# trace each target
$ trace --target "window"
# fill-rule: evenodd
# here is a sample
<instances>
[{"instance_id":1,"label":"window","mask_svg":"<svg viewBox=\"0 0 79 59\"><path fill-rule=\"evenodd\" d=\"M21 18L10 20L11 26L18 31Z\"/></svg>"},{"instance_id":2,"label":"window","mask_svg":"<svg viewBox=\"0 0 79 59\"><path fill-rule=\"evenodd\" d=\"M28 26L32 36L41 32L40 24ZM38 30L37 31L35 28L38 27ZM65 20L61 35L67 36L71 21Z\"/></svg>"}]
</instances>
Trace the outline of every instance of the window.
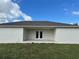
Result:
<instances>
[{"instance_id":1,"label":"window","mask_svg":"<svg viewBox=\"0 0 79 59\"><path fill-rule=\"evenodd\" d=\"M39 33L40 32L36 31L36 38L39 38Z\"/></svg>"},{"instance_id":2,"label":"window","mask_svg":"<svg viewBox=\"0 0 79 59\"><path fill-rule=\"evenodd\" d=\"M44 37L43 36L43 34L41 30L40 32L40 38Z\"/></svg>"},{"instance_id":3,"label":"window","mask_svg":"<svg viewBox=\"0 0 79 59\"><path fill-rule=\"evenodd\" d=\"M43 38L43 32L41 31L36 31L36 38Z\"/></svg>"}]
</instances>

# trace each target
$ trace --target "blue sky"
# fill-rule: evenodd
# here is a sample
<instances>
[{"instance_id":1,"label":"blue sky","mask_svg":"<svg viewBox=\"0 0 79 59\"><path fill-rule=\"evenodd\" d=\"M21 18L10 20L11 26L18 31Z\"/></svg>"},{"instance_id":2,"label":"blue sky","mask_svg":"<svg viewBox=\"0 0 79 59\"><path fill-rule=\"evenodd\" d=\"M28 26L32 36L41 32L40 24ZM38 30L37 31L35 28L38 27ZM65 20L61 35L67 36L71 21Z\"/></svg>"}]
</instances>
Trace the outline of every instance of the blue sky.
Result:
<instances>
[{"instance_id":1,"label":"blue sky","mask_svg":"<svg viewBox=\"0 0 79 59\"><path fill-rule=\"evenodd\" d=\"M53 21L60 22L73 23L79 22L79 0L23 0L17 4L21 5L20 6L22 11L28 15L32 17L33 21L37 21L41 20L46 21Z\"/></svg>"}]
</instances>

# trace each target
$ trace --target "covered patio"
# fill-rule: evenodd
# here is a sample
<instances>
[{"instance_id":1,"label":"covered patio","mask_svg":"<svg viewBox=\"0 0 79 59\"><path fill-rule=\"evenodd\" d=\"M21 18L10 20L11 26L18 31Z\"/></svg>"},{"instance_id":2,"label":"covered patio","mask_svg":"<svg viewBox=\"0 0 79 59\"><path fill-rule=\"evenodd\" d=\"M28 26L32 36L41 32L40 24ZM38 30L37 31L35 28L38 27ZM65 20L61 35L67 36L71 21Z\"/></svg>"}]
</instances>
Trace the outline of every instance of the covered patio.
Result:
<instances>
[{"instance_id":1,"label":"covered patio","mask_svg":"<svg viewBox=\"0 0 79 59\"><path fill-rule=\"evenodd\" d=\"M42 27L44 28L38 27L39 28L35 27L30 27L32 28L24 28L23 33L24 33L23 36L23 40L24 42L29 41L52 41L53 43L55 36L55 28L46 28Z\"/></svg>"}]
</instances>

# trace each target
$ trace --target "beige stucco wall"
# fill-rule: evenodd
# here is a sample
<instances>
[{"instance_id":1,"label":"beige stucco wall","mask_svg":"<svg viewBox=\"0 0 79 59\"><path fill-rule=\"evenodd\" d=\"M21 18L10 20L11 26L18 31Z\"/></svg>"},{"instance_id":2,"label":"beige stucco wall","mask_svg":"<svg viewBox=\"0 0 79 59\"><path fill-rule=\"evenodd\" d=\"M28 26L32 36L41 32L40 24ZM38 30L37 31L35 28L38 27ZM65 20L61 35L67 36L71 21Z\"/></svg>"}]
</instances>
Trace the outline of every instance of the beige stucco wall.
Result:
<instances>
[{"instance_id":1,"label":"beige stucco wall","mask_svg":"<svg viewBox=\"0 0 79 59\"><path fill-rule=\"evenodd\" d=\"M23 38L23 28L0 28L0 43L21 43Z\"/></svg>"},{"instance_id":2,"label":"beige stucco wall","mask_svg":"<svg viewBox=\"0 0 79 59\"><path fill-rule=\"evenodd\" d=\"M79 43L79 28L58 28L56 29L55 42L58 43L69 43L70 44L75 43Z\"/></svg>"},{"instance_id":3,"label":"beige stucco wall","mask_svg":"<svg viewBox=\"0 0 79 59\"><path fill-rule=\"evenodd\" d=\"M37 41L41 41L50 40L54 41L54 32L55 32L52 28L51 30L49 29L40 29L42 30L37 29L33 30L35 29L30 29L30 30L26 32L28 35L28 39L32 41L32 40L35 41L33 40ZM36 35L36 31L42 31L43 33L43 38L42 39L38 38L37 40ZM27 32L28 32L29 33L27 33Z\"/></svg>"}]
</instances>

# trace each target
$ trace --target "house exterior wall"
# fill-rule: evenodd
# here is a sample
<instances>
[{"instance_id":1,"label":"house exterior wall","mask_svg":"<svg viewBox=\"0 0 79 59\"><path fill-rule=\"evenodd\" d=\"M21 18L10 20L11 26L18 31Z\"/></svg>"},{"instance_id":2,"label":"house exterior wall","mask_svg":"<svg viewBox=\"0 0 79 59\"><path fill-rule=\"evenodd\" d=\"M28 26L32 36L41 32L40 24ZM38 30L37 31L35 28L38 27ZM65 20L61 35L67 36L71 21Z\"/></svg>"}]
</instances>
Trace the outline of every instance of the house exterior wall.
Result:
<instances>
[{"instance_id":1,"label":"house exterior wall","mask_svg":"<svg viewBox=\"0 0 79 59\"><path fill-rule=\"evenodd\" d=\"M40 29L42 30L37 29L33 30L35 29L32 30L32 29L26 32L28 32L28 39L31 41L45 41L46 39L46 41L50 40L54 41L54 32L56 32L52 29L53 30L47 29L42 29L44 30ZM38 38L36 38L36 31L42 31L43 33L43 38L42 39Z\"/></svg>"},{"instance_id":2,"label":"house exterior wall","mask_svg":"<svg viewBox=\"0 0 79 59\"><path fill-rule=\"evenodd\" d=\"M55 43L70 43L68 44L78 43L79 45L79 28L57 28L56 31L55 39Z\"/></svg>"},{"instance_id":3,"label":"house exterior wall","mask_svg":"<svg viewBox=\"0 0 79 59\"><path fill-rule=\"evenodd\" d=\"M63 28L49 29L29 29L29 31L26 27L26 29L20 28L0 28L0 43L24 43L26 41L38 41L36 42L41 41L43 43L45 41L49 42L49 41L53 43L53 42L58 43L62 43L66 44L64 43L71 44L79 44L79 28ZM43 38L41 39L37 39L36 36L36 31L42 31L43 33Z\"/></svg>"},{"instance_id":4,"label":"house exterior wall","mask_svg":"<svg viewBox=\"0 0 79 59\"><path fill-rule=\"evenodd\" d=\"M29 34L29 30L28 30L24 28L23 31L23 41L28 41L29 40L29 36L28 38Z\"/></svg>"},{"instance_id":5,"label":"house exterior wall","mask_svg":"<svg viewBox=\"0 0 79 59\"><path fill-rule=\"evenodd\" d=\"M23 39L23 28L0 28L0 43L21 43Z\"/></svg>"}]
</instances>

